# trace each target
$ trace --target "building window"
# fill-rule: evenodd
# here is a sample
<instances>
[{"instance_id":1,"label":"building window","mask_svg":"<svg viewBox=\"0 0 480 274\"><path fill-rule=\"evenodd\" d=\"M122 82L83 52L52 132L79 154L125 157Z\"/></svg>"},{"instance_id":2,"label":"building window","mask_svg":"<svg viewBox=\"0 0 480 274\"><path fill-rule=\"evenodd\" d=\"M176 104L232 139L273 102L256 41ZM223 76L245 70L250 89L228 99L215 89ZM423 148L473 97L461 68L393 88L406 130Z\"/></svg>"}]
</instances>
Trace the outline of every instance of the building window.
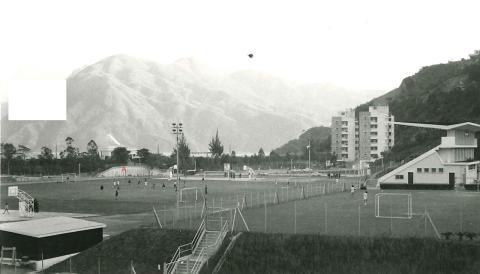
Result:
<instances>
[{"instance_id":1,"label":"building window","mask_svg":"<svg viewBox=\"0 0 480 274\"><path fill-rule=\"evenodd\" d=\"M429 172L429 168L424 168L424 172Z\"/></svg>"},{"instance_id":2,"label":"building window","mask_svg":"<svg viewBox=\"0 0 480 274\"><path fill-rule=\"evenodd\" d=\"M443 173L444 169L443 168L439 168L438 171L441 173Z\"/></svg>"},{"instance_id":3,"label":"building window","mask_svg":"<svg viewBox=\"0 0 480 274\"><path fill-rule=\"evenodd\" d=\"M432 173L436 173L436 168L432 168L431 171Z\"/></svg>"},{"instance_id":4,"label":"building window","mask_svg":"<svg viewBox=\"0 0 480 274\"><path fill-rule=\"evenodd\" d=\"M374 151L377 150L377 147L372 146L371 149L372 150Z\"/></svg>"},{"instance_id":5,"label":"building window","mask_svg":"<svg viewBox=\"0 0 480 274\"><path fill-rule=\"evenodd\" d=\"M402 175L395 175L395 179L404 179L404 176Z\"/></svg>"},{"instance_id":6,"label":"building window","mask_svg":"<svg viewBox=\"0 0 480 274\"><path fill-rule=\"evenodd\" d=\"M471 165L470 166L469 164L468 169L471 170L475 169L475 166L477 165L473 164Z\"/></svg>"},{"instance_id":7,"label":"building window","mask_svg":"<svg viewBox=\"0 0 480 274\"><path fill-rule=\"evenodd\" d=\"M377 128L377 125L371 125L370 128Z\"/></svg>"},{"instance_id":8,"label":"building window","mask_svg":"<svg viewBox=\"0 0 480 274\"><path fill-rule=\"evenodd\" d=\"M422 172L422 168L417 168L417 172L420 173Z\"/></svg>"}]
</instances>

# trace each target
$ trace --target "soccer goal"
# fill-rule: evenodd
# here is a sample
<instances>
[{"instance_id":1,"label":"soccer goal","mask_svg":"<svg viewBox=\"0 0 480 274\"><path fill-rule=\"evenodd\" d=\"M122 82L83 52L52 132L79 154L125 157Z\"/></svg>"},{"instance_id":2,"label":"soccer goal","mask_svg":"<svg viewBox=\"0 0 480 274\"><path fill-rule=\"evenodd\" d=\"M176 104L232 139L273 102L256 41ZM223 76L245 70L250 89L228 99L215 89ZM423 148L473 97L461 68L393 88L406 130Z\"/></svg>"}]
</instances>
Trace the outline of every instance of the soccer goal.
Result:
<instances>
[{"instance_id":1,"label":"soccer goal","mask_svg":"<svg viewBox=\"0 0 480 274\"><path fill-rule=\"evenodd\" d=\"M75 174L77 173L64 173L66 174L61 174L61 182L64 183L74 182L77 175Z\"/></svg>"},{"instance_id":2,"label":"soccer goal","mask_svg":"<svg viewBox=\"0 0 480 274\"><path fill-rule=\"evenodd\" d=\"M410 219L412 218L412 195L409 193L379 193L375 195L375 217L380 218Z\"/></svg>"},{"instance_id":3,"label":"soccer goal","mask_svg":"<svg viewBox=\"0 0 480 274\"><path fill-rule=\"evenodd\" d=\"M180 202L191 201L198 201L198 193L199 189L196 187L192 187L188 188L184 188L180 190L179 199Z\"/></svg>"}]
</instances>

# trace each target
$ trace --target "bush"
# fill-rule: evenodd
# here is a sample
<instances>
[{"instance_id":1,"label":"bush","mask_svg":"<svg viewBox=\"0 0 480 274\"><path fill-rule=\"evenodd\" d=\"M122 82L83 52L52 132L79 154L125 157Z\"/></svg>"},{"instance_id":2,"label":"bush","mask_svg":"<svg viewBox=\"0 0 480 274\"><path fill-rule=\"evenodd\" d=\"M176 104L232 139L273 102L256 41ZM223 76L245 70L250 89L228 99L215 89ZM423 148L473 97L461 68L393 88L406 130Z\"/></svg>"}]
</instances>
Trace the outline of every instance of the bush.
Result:
<instances>
[{"instance_id":1,"label":"bush","mask_svg":"<svg viewBox=\"0 0 480 274\"><path fill-rule=\"evenodd\" d=\"M451 232L446 232L442 233L442 234L446 240L450 240L450 237L454 234Z\"/></svg>"}]
</instances>

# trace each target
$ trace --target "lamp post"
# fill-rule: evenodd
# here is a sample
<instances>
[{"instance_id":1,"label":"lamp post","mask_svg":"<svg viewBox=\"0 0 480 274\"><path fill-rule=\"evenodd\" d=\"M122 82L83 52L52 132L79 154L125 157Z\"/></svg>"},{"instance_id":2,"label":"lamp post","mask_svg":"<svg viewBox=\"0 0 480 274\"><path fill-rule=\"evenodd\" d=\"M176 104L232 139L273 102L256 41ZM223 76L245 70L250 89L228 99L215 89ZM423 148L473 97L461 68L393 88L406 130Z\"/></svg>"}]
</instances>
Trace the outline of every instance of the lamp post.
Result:
<instances>
[{"instance_id":1,"label":"lamp post","mask_svg":"<svg viewBox=\"0 0 480 274\"><path fill-rule=\"evenodd\" d=\"M172 134L175 134L176 136L176 147L177 169L177 188L179 185L179 140L178 136L181 134L183 134L183 124L178 122L179 123L172 123Z\"/></svg>"},{"instance_id":2,"label":"lamp post","mask_svg":"<svg viewBox=\"0 0 480 274\"><path fill-rule=\"evenodd\" d=\"M309 143L307 147L308 149L308 154L309 152L308 157L309 157L308 160L308 168L311 169L311 152L310 154L311 148L311 141L309 138Z\"/></svg>"}]
</instances>

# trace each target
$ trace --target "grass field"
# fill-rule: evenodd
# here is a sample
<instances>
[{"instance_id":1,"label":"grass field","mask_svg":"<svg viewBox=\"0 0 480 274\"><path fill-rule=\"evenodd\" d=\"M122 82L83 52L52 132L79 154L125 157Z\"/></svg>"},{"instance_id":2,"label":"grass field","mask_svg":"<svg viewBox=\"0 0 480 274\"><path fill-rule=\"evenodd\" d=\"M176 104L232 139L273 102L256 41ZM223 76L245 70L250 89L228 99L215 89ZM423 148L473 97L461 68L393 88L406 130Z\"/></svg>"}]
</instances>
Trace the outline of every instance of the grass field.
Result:
<instances>
[{"instance_id":1,"label":"grass field","mask_svg":"<svg viewBox=\"0 0 480 274\"><path fill-rule=\"evenodd\" d=\"M426 208L439 232L457 232L461 231L480 232L480 219L477 215L477 210L480 206L480 194L475 192L455 191L387 191L398 193L411 193L413 198L413 211L416 215L411 219L379 219L374 216L374 196L380 190L369 189L369 203L364 207L362 199L362 192L358 191L353 196L346 192L340 193L344 181L348 180L347 186L356 179L341 178L339 185L325 178L304 178L283 178L275 185L275 179L259 179L255 181L238 180L234 181L218 180L185 180L185 187L199 187L199 200L195 202L194 192L187 193L179 211L175 210L177 197L172 182L150 179L148 187L144 187L142 177L137 185L137 179L132 179L132 183L128 185L128 179L121 179L119 200L114 200L113 180L97 179L67 184L47 183L27 183L19 184L20 188L31 194L40 201L40 210L45 211L91 213L101 215L87 219L107 223L106 234L114 235L132 228L151 226L155 223L151 205L156 207L161 222L168 228L182 227L195 230L202 209L204 186L208 185L208 207L235 207L245 196L248 208L243 211L251 231L275 233L316 233L335 235L388 236L435 236L433 226L428 222L426 227L423 215ZM383 214L388 215L392 209L393 216L406 209L406 199L398 199L390 201L386 199L381 207ZM303 187L306 194L321 193L326 182L327 195L314 196L304 200L284 202L295 197L299 198ZM14 209L18 204L13 197L8 197L10 208ZM2 185L1 190L2 203L6 199L7 187ZM265 228L265 217L264 198L270 202L267 206L266 231ZM276 192L282 203L274 204L272 200ZM162 182L166 182L166 189L162 190ZM104 185L104 191L100 190L100 185Z\"/></svg>"},{"instance_id":2,"label":"grass field","mask_svg":"<svg viewBox=\"0 0 480 274\"><path fill-rule=\"evenodd\" d=\"M282 178L277 185L273 180L259 179L255 181L243 180L210 180L202 181L198 179L185 181L185 187L198 187L198 202L194 198L194 192L185 193L186 202L181 204L184 208L176 211L177 194L174 190L173 183L166 180L150 179L147 187L143 185L144 178L133 178L129 184L127 179L96 179L81 181L73 183L18 183L19 188L29 193L39 201L41 211L87 213L101 215L97 217L88 217L89 220L107 223L106 234L114 235L129 229L145 226L150 226L155 222L151 206L155 205L161 220L172 228L178 227L178 219L190 219L188 227L195 229L196 223L193 219L201 214L205 184L207 185L209 201L217 206L235 206L244 193L256 194L248 197L259 197L260 193L277 191L283 186L287 186L287 181L293 186L296 180L299 184L305 184L310 178ZM1 185L1 196L2 205L6 199L13 210L19 207L15 197L7 197L7 185ZM119 200L115 200L115 190L112 182L116 180L120 180ZM317 184L321 181L329 181L325 179L315 178L311 184ZM184 187L183 179L179 187ZM105 190L99 190L103 184ZM164 182L167 188L161 187Z\"/></svg>"},{"instance_id":3,"label":"grass field","mask_svg":"<svg viewBox=\"0 0 480 274\"><path fill-rule=\"evenodd\" d=\"M103 273L130 274L130 261L133 261L134 267L137 273L159 273L157 265L161 265L170 258L178 246L185 243L190 242L194 235L194 231L190 231L150 229L133 229L116 236L93 247L72 258L71 268L73 273ZM70 261L67 260L48 269L46 273L61 273L69 272L70 268Z\"/></svg>"},{"instance_id":4,"label":"grass field","mask_svg":"<svg viewBox=\"0 0 480 274\"><path fill-rule=\"evenodd\" d=\"M376 237L345 237L313 235L272 234L256 233L243 233L238 239L218 273L378 273L478 273L480 250L478 242L454 242L438 241L431 239Z\"/></svg>"},{"instance_id":5,"label":"grass field","mask_svg":"<svg viewBox=\"0 0 480 274\"><path fill-rule=\"evenodd\" d=\"M423 215L426 209L439 232L473 232L480 233L480 218L477 211L480 206L480 193L473 192L437 191L387 191L391 193L411 193L413 202L413 219L389 219L375 218L375 210L374 195L380 190L369 190L369 202L364 206L361 191L352 196L348 193L338 193L267 207L267 232L274 233L290 233L295 232L295 214L296 216L296 233L303 233L325 234L334 235L391 236L435 236L432 224L427 220L426 227ZM251 230L265 232L265 208L256 208L243 211ZM406 209L406 199L393 199L392 208L399 213L400 209ZM381 206L389 212L390 205L387 198Z\"/></svg>"}]
</instances>

